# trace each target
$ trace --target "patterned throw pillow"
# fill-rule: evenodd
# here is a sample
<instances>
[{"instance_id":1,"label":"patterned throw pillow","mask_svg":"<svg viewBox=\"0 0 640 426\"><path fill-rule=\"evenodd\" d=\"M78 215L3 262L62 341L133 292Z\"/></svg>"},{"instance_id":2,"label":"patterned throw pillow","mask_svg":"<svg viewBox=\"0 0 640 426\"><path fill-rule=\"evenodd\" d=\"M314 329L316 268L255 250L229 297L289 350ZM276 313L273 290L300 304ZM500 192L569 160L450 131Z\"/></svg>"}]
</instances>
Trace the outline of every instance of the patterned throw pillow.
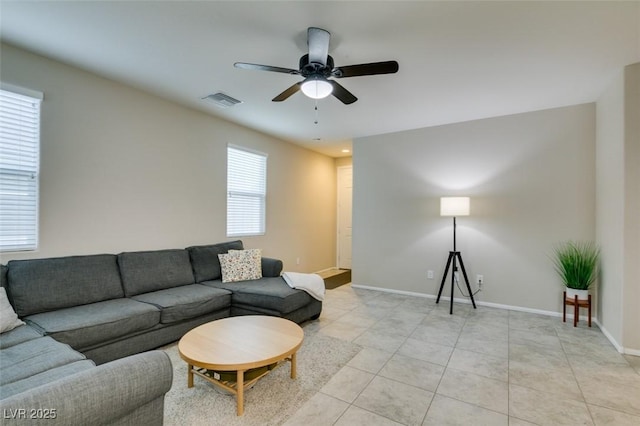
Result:
<instances>
[{"instance_id":1,"label":"patterned throw pillow","mask_svg":"<svg viewBox=\"0 0 640 426\"><path fill-rule=\"evenodd\" d=\"M220 262L222 275L222 282L224 283L258 279L262 278L261 257L261 249L249 249L247 250L231 250L226 254L219 254L218 257Z\"/></svg>"}]
</instances>

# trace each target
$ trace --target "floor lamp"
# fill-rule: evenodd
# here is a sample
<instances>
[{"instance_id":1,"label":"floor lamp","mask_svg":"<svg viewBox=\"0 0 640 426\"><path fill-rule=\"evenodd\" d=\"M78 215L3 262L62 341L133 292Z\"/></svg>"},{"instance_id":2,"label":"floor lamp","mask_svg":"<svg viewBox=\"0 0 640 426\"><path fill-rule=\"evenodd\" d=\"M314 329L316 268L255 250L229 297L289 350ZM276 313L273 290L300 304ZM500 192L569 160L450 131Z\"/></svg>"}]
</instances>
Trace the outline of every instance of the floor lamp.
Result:
<instances>
[{"instance_id":1,"label":"floor lamp","mask_svg":"<svg viewBox=\"0 0 640 426\"><path fill-rule=\"evenodd\" d=\"M470 209L470 201L469 197L441 197L440 202L441 209L440 216L453 216L453 251L450 250L436 302L438 304L443 290L448 272L451 266L451 287L450 310L451 315L453 312L454 291L455 283L455 274L458 270L457 265L459 263L474 309L477 307L470 287L468 278L461 255L456 246L456 216L468 216Z\"/></svg>"}]
</instances>

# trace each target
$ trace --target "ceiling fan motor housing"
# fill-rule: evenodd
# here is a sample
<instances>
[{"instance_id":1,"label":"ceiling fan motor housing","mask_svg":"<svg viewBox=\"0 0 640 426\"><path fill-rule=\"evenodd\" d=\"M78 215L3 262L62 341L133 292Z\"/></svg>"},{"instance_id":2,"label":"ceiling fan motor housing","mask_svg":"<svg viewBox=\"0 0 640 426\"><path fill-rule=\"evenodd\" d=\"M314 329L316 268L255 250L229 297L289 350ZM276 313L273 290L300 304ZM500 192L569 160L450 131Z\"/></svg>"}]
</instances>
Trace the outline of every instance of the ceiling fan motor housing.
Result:
<instances>
[{"instance_id":1,"label":"ceiling fan motor housing","mask_svg":"<svg viewBox=\"0 0 640 426\"><path fill-rule=\"evenodd\" d=\"M313 62L309 62L309 55L305 54L300 58L299 65L300 74L304 77L315 75L326 77L331 77L334 66L334 62L333 58L329 54L327 57L327 63L328 64L324 65L320 63Z\"/></svg>"}]
</instances>

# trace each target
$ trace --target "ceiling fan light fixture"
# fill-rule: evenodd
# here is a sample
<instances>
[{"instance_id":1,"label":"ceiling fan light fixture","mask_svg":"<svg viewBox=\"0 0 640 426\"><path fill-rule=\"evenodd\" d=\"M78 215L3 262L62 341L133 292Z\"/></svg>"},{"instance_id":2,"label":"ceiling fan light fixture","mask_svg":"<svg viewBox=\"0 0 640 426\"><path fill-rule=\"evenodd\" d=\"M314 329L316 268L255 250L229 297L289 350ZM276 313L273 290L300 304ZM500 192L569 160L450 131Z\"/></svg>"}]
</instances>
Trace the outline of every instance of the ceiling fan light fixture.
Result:
<instances>
[{"instance_id":1,"label":"ceiling fan light fixture","mask_svg":"<svg viewBox=\"0 0 640 426\"><path fill-rule=\"evenodd\" d=\"M333 90L333 85L327 80L320 76L310 76L304 80L300 88L303 93L308 97L314 99L321 99L325 98L331 94Z\"/></svg>"}]
</instances>

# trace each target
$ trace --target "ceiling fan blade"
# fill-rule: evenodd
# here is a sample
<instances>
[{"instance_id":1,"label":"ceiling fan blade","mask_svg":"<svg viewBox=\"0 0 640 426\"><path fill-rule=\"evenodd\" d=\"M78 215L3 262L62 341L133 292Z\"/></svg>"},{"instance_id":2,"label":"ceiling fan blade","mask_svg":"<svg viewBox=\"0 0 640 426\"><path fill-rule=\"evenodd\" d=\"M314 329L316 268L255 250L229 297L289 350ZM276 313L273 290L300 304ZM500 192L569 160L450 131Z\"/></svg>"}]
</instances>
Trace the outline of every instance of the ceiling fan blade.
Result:
<instances>
[{"instance_id":1,"label":"ceiling fan blade","mask_svg":"<svg viewBox=\"0 0 640 426\"><path fill-rule=\"evenodd\" d=\"M301 73L297 70L286 68L265 65L246 63L238 62L234 63L234 67L242 69L252 70L267 71L283 73L297 75Z\"/></svg>"},{"instance_id":2,"label":"ceiling fan blade","mask_svg":"<svg viewBox=\"0 0 640 426\"><path fill-rule=\"evenodd\" d=\"M309 62L314 63L319 63L326 67L330 38L330 34L328 31L314 27L308 27Z\"/></svg>"},{"instance_id":3,"label":"ceiling fan blade","mask_svg":"<svg viewBox=\"0 0 640 426\"><path fill-rule=\"evenodd\" d=\"M281 93L272 99L273 102L280 102L285 100L291 96L299 91L302 84L302 82L299 82L291 86Z\"/></svg>"},{"instance_id":4,"label":"ceiling fan blade","mask_svg":"<svg viewBox=\"0 0 640 426\"><path fill-rule=\"evenodd\" d=\"M334 68L332 71L332 75L337 78L384 74L396 73L399 68L397 61L384 61L386 62L381 62L362 64L339 67Z\"/></svg>"},{"instance_id":5,"label":"ceiling fan blade","mask_svg":"<svg viewBox=\"0 0 640 426\"><path fill-rule=\"evenodd\" d=\"M347 105L355 102L359 99L350 92L334 80L327 80L332 84L333 88L332 94L342 102Z\"/></svg>"}]
</instances>

